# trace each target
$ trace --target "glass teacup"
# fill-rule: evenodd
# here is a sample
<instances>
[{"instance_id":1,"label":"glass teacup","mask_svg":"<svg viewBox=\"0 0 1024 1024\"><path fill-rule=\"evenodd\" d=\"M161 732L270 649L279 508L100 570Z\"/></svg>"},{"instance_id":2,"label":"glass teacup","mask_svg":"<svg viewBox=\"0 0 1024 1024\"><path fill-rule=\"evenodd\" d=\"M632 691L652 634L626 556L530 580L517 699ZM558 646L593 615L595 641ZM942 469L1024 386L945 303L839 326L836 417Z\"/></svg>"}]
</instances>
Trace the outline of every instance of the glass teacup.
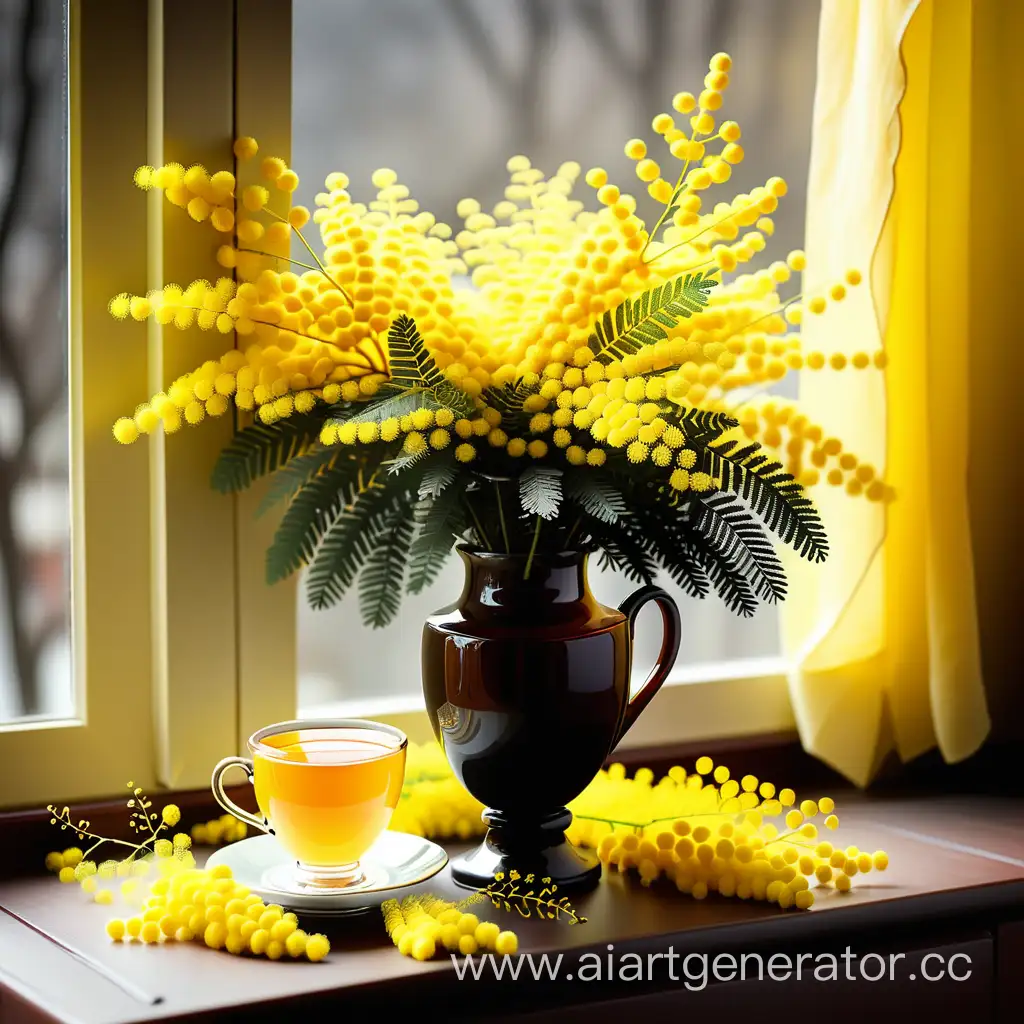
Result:
<instances>
[{"instance_id":1,"label":"glass teacup","mask_svg":"<svg viewBox=\"0 0 1024 1024\"><path fill-rule=\"evenodd\" d=\"M212 773L212 790L223 809L261 831L272 833L296 861L296 884L305 888L340 889L360 884L365 879L359 860L388 825L402 791L408 738L397 728L376 722L354 719L302 720L280 723L256 731L247 742L252 758L228 757L219 762ZM234 804L224 791L223 774L233 766L242 766L253 784L261 816L255 816Z\"/></svg>"}]
</instances>

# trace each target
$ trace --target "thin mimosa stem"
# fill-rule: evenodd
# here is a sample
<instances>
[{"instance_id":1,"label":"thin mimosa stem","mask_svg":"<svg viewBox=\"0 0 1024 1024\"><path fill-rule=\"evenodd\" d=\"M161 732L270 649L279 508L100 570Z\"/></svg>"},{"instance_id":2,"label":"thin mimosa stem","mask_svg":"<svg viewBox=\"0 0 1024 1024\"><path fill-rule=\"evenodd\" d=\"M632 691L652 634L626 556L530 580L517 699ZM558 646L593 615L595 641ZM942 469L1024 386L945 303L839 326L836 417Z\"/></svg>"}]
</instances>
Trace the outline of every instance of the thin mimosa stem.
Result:
<instances>
[{"instance_id":1,"label":"thin mimosa stem","mask_svg":"<svg viewBox=\"0 0 1024 1024\"><path fill-rule=\"evenodd\" d=\"M537 516L535 529L523 576L524 580L529 578L538 543L542 520L542 516Z\"/></svg>"},{"instance_id":2,"label":"thin mimosa stem","mask_svg":"<svg viewBox=\"0 0 1024 1024\"><path fill-rule=\"evenodd\" d=\"M495 480L494 484L497 501L500 525L506 552L510 554L510 546L500 489L499 483Z\"/></svg>"},{"instance_id":3,"label":"thin mimosa stem","mask_svg":"<svg viewBox=\"0 0 1024 1024\"><path fill-rule=\"evenodd\" d=\"M491 546L488 538L477 515L470 502L466 500L466 507L470 514L474 522L475 527L480 538L481 542L486 550L490 550Z\"/></svg>"}]
</instances>

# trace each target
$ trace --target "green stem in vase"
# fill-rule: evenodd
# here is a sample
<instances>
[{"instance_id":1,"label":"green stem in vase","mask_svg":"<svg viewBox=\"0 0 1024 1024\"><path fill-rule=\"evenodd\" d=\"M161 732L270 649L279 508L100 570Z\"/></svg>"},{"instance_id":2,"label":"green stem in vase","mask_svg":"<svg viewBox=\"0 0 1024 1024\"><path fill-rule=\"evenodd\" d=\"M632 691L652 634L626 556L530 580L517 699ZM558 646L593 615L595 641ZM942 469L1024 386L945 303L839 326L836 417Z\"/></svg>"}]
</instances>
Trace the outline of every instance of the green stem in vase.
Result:
<instances>
[{"instance_id":1,"label":"green stem in vase","mask_svg":"<svg viewBox=\"0 0 1024 1024\"><path fill-rule=\"evenodd\" d=\"M571 540L582 521L582 517L578 517L575 521L567 534L564 546L568 549Z\"/></svg>"},{"instance_id":2,"label":"green stem in vase","mask_svg":"<svg viewBox=\"0 0 1024 1024\"><path fill-rule=\"evenodd\" d=\"M529 579L533 561L536 551L538 543L542 520L542 516L537 516L533 538L524 570L523 579Z\"/></svg>"},{"instance_id":3,"label":"green stem in vase","mask_svg":"<svg viewBox=\"0 0 1024 1024\"><path fill-rule=\"evenodd\" d=\"M472 517L479 539L485 550L491 550L490 542L474 509L471 502L465 501L466 507Z\"/></svg>"},{"instance_id":4,"label":"green stem in vase","mask_svg":"<svg viewBox=\"0 0 1024 1024\"><path fill-rule=\"evenodd\" d=\"M494 484L497 501L498 512L502 535L506 553L510 553L510 546L500 489L500 485L496 482Z\"/></svg>"}]
</instances>

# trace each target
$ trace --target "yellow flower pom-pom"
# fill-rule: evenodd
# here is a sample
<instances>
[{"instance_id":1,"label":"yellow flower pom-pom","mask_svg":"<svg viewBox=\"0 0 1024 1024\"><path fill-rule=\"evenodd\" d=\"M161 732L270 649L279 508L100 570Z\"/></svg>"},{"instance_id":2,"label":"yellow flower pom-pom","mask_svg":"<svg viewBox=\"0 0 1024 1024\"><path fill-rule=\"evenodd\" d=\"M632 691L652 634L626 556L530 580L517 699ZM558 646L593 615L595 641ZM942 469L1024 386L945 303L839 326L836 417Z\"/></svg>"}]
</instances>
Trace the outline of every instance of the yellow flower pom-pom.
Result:
<instances>
[{"instance_id":1,"label":"yellow flower pom-pom","mask_svg":"<svg viewBox=\"0 0 1024 1024\"><path fill-rule=\"evenodd\" d=\"M647 149L645 142L641 139L637 138L633 138L626 142L624 149L625 155L631 159L636 160L640 160L646 155Z\"/></svg>"},{"instance_id":2,"label":"yellow flower pom-pom","mask_svg":"<svg viewBox=\"0 0 1024 1024\"><path fill-rule=\"evenodd\" d=\"M256 139L252 137L241 137L236 139L233 145L233 154L240 160L247 160L255 156L258 151L258 144Z\"/></svg>"},{"instance_id":3,"label":"yellow flower pom-pom","mask_svg":"<svg viewBox=\"0 0 1024 1024\"><path fill-rule=\"evenodd\" d=\"M691 112L696 108L697 102L692 93L688 92L679 92L674 95L672 102L673 108L678 112L686 114Z\"/></svg>"},{"instance_id":4,"label":"yellow flower pom-pom","mask_svg":"<svg viewBox=\"0 0 1024 1024\"><path fill-rule=\"evenodd\" d=\"M494 942L494 951L501 956L511 955L515 955L518 950L518 938L514 932L507 930L499 932Z\"/></svg>"},{"instance_id":5,"label":"yellow flower pom-pom","mask_svg":"<svg viewBox=\"0 0 1024 1024\"><path fill-rule=\"evenodd\" d=\"M651 182L658 178L661 172L661 168L657 162L651 159L643 159L638 162L635 169L636 176L642 181L647 182Z\"/></svg>"},{"instance_id":6,"label":"yellow flower pom-pom","mask_svg":"<svg viewBox=\"0 0 1024 1024\"><path fill-rule=\"evenodd\" d=\"M626 452L627 459L632 463L636 464L644 462L648 457L649 451L648 446L640 441L635 441L628 445Z\"/></svg>"},{"instance_id":7,"label":"yellow flower pom-pom","mask_svg":"<svg viewBox=\"0 0 1024 1024\"><path fill-rule=\"evenodd\" d=\"M655 201L665 204L669 203L674 192L673 187L668 181L662 178L658 178L648 186L648 192Z\"/></svg>"},{"instance_id":8,"label":"yellow flower pom-pom","mask_svg":"<svg viewBox=\"0 0 1024 1024\"><path fill-rule=\"evenodd\" d=\"M814 893L809 890L801 890L796 893L794 897L794 904L799 909L806 910L811 908L815 901Z\"/></svg>"},{"instance_id":9,"label":"yellow flower pom-pom","mask_svg":"<svg viewBox=\"0 0 1024 1024\"><path fill-rule=\"evenodd\" d=\"M263 209L269 200L269 192L264 186L256 185L250 185L243 189L242 196L242 202L245 209L255 212Z\"/></svg>"},{"instance_id":10,"label":"yellow flower pom-pom","mask_svg":"<svg viewBox=\"0 0 1024 1024\"><path fill-rule=\"evenodd\" d=\"M198 222L202 222L210 216L212 209L210 205L206 200L199 196L195 196L187 203L187 210L190 216Z\"/></svg>"},{"instance_id":11,"label":"yellow flower pom-pom","mask_svg":"<svg viewBox=\"0 0 1024 1024\"><path fill-rule=\"evenodd\" d=\"M172 803L164 806L161 813L161 816L164 823L170 826L174 826L180 821L181 815L179 807Z\"/></svg>"},{"instance_id":12,"label":"yellow flower pom-pom","mask_svg":"<svg viewBox=\"0 0 1024 1024\"><path fill-rule=\"evenodd\" d=\"M295 929L285 938L285 948L288 955L294 958L300 957L305 953L308 940L308 936L306 932L300 929Z\"/></svg>"},{"instance_id":13,"label":"yellow flower pom-pom","mask_svg":"<svg viewBox=\"0 0 1024 1024\"><path fill-rule=\"evenodd\" d=\"M218 206L213 208L210 217L211 223L215 230L222 232L227 232L231 231L235 223L235 217L233 211L225 207Z\"/></svg>"},{"instance_id":14,"label":"yellow flower pom-pom","mask_svg":"<svg viewBox=\"0 0 1024 1024\"><path fill-rule=\"evenodd\" d=\"M307 959L313 962L317 962L323 959L330 951L330 945L329 941L325 935L317 933L308 937L305 946L305 952Z\"/></svg>"},{"instance_id":15,"label":"yellow flower pom-pom","mask_svg":"<svg viewBox=\"0 0 1024 1024\"><path fill-rule=\"evenodd\" d=\"M381 189L389 187L397 182L397 174L393 169L387 168L379 168L372 173L371 178L371 182L376 188Z\"/></svg>"},{"instance_id":16,"label":"yellow flower pom-pom","mask_svg":"<svg viewBox=\"0 0 1024 1024\"><path fill-rule=\"evenodd\" d=\"M299 176L292 170L288 169L283 172L274 179L275 187L282 191L293 192L299 187Z\"/></svg>"},{"instance_id":17,"label":"yellow flower pom-pom","mask_svg":"<svg viewBox=\"0 0 1024 1024\"><path fill-rule=\"evenodd\" d=\"M652 129L660 135L664 135L675 127L674 119L668 113L660 113L652 119Z\"/></svg>"},{"instance_id":18,"label":"yellow flower pom-pom","mask_svg":"<svg viewBox=\"0 0 1024 1024\"><path fill-rule=\"evenodd\" d=\"M261 176L266 180L271 181L276 181L287 169L287 165L283 159L276 157L268 157L261 162L260 169Z\"/></svg>"},{"instance_id":19,"label":"yellow flower pom-pom","mask_svg":"<svg viewBox=\"0 0 1024 1024\"><path fill-rule=\"evenodd\" d=\"M608 180L607 172L603 168L595 167L588 171L585 178L586 183L593 188L598 189L604 186Z\"/></svg>"},{"instance_id":20,"label":"yellow flower pom-pom","mask_svg":"<svg viewBox=\"0 0 1024 1024\"><path fill-rule=\"evenodd\" d=\"M427 442L423 435L416 431L411 431L406 436L403 446L403 450L408 454L415 455L426 450L427 446Z\"/></svg>"},{"instance_id":21,"label":"yellow flower pom-pom","mask_svg":"<svg viewBox=\"0 0 1024 1024\"><path fill-rule=\"evenodd\" d=\"M309 222L311 215L309 209L301 205L296 205L291 208L288 215L289 224L296 229L301 229Z\"/></svg>"},{"instance_id":22,"label":"yellow flower pom-pom","mask_svg":"<svg viewBox=\"0 0 1024 1024\"><path fill-rule=\"evenodd\" d=\"M134 419L126 417L122 417L116 421L113 427L113 434L116 440L122 444L130 444L137 440L139 433L138 427Z\"/></svg>"}]
</instances>

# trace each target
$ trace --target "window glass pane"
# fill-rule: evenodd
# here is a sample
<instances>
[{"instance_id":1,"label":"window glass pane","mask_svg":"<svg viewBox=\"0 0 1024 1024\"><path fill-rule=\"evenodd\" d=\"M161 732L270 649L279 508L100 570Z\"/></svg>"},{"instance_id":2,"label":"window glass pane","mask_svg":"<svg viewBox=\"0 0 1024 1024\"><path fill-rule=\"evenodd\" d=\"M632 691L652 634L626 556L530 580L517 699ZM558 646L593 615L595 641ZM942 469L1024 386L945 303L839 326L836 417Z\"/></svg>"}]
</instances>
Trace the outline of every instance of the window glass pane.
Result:
<instances>
[{"instance_id":1,"label":"window glass pane","mask_svg":"<svg viewBox=\"0 0 1024 1024\"><path fill-rule=\"evenodd\" d=\"M808 0L593 0L577 4L546 0L356 0L337 5L318 0L294 0L292 161L303 180L301 202L311 203L327 172L345 170L355 199L369 199L371 172L381 166L393 167L424 209L453 224L457 200L473 195L487 208L503 198L506 158L520 152L550 174L565 160L606 167L613 181L633 181L632 164L621 147L632 135L652 139L650 121L680 88L699 92L710 55L725 49L736 61L724 111L743 126L746 161L736 168L725 199L781 174L791 186L770 247L773 259L802 244L819 5ZM362 629L355 594L330 611L312 612L299 600L300 705L307 708L332 700L415 694L419 687L419 637L423 617L461 592L461 565L454 555L452 564L428 593L404 601L400 621L383 633ZM767 606L751 620L735 617L714 597L702 603L678 594L686 632L680 665L778 656L777 611ZM635 668L645 676L660 646L660 615L650 610L641 618ZM634 587L625 580L596 570L591 579L596 596L607 604L616 604ZM577 197L592 201L581 181Z\"/></svg>"},{"instance_id":2,"label":"window glass pane","mask_svg":"<svg viewBox=\"0 0 1024 1024\"><path fill-rule=\"evenodd\" d=\"M68 116L64 4L35 0L0 0L0 723L31 715L62 718L73 714L70 635L67 254L67 126Z\"/></svg>"}]
</instances>

